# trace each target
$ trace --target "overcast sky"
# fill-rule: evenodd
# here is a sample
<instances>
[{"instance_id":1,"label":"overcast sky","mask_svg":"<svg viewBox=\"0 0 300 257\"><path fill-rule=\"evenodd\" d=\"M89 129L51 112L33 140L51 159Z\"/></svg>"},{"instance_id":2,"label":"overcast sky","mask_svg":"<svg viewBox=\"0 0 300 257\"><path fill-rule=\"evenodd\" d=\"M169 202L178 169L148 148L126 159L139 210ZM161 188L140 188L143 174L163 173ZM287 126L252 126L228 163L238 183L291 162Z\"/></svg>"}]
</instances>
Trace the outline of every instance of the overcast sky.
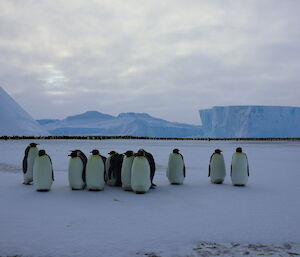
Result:
<instances>
[{"instance_id":1,"label":"overcast sky","mask_svg":"<svg viewBox=\"0 0 300 257\"><path fill-rule=\"evenodd\" d=\"M240 1L218 0L146 0L64 0L0 0L0 85L35 118L60 118L93 110L115 115L121 112L146 112L154 116L173 121L200 124L198 109L209 108L216 105L279 105L300 106L300 0L246 0Z\"/></svg>"}]
</instances>

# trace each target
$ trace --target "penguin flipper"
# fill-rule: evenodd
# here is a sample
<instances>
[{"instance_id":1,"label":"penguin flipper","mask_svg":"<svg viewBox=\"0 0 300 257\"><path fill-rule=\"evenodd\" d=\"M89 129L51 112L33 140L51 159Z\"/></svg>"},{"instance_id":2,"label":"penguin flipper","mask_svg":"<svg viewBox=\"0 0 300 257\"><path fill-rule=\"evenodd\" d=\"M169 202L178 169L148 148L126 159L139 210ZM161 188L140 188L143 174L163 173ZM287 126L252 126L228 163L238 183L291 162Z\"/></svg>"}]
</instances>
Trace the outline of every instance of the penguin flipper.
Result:
<instances>
[{"instance_id":1,"label":"penguin flipper","mask_svg":"<svg viewBox=\"0 0 300 257\"><path fill-rule=\"evenodd\" d=\"M29 145L27 148L26 146L25 153L23 160L23 164L22 162L23 166L22 164L23 168L23 173L26 174L28 166L27 160L30 148Z\"/></svg>"},{"instance_id":2,"label":"penguin flipper","mask_svg":"<svg viewBox=\"0 0 300 257\"><path fill-rule=\"evenodd\" d=\"M184 179L186 176L186 168L184 164L183 171Z\"/></svg>"},{"instance_id":3,"label":"penguin flipper","mask_svg":"<svg viewBox=\"0 0 300 257\"><path fill-rule=\"evenodd\" d=\"M86 181L86 163L87 163L85 159L86 157L83 153L78 156L81 160L83 165L82 179L85 184Z\"/></svg>"},{"instance_id":4,"label":"penguin flipper","mask_svg":"<svg viewBox=\"0 0 300 257\"><path fill-rule=\"evenodd\" d=\"M209 165L209 170L208 177L210 177L211 171L211 166L210 166L212 158L214 154L215 153L213 153L210 158Z\"/></svg>"},{"instance_id":5,"label":"penguin flipper","mask_svg":"<svg viewBox=\"0 0 300 257\"><path fill-rule=\"evenodd\" d=\"M50 161L52 170L52 179L54 182L54 173L53 168L52 161L49 155L47 155Z\"/></svg>"}]
</instances>

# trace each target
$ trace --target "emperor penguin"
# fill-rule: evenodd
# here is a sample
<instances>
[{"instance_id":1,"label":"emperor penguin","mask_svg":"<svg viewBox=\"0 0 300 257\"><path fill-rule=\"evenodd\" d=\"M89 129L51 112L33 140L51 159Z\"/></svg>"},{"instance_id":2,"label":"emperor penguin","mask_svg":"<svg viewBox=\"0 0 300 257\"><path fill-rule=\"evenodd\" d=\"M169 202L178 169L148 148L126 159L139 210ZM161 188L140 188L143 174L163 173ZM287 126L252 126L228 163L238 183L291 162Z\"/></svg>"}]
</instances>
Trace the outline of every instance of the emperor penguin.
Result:
<instances>
[{"instance_id":1,"label":"emperor penguin","mask_svg":"<svg viewBox=\"0 0 300 257\"><path fill-rule=\"evenodd\" d=\"M130 150L124 153L124 157L121 170L121 174L122 188L126 191L130 191L132 190L131 185L131 170L134 159L134 152Z\"/></svg>"},{"instance_id":2,"label":"emperor penguin","mask_svg":"<svg viewBox=\"0 0 300 257\"><path fill-rule=\"evenodd\" d=\"M39 145L35 143L31 143L26 147L23 161L23 176L24 180L23 184L28 185L30 185L33 180L33 171L34 161L35 159L38 155L38 148L35 146Z\"/></svg>"},{"instance_id":3,"label":"emperor penguin","mask_svg":"<svg viewBox=\"0 0 300 257\"><path fill-rule=\"evenodd\" d=\"M95 149L91 151L92 155L88 157L86 169L86 186L89 191L100 191L104 189L105 182L104 178L105 172L105 165L103 159L100 155L99 150Z\"/></svg>"},{"instance_id":4,"label":"emperor penguin","mask_svg":"<svg viewBox=\"0 0 300 257\"><path fill-rule=\"evenodd\" d=\"M149 162L145 156L145 152L141 150L139 150L136 155L133 161L131 173L131 186L133 191L138 194L142 194L147 192L150 188L151 187L150 168Z\"/></svg>"},{"instance_id":5,"label":"emperor penguin","mask_svg":"<svg viewBox=\"0 0 300 257\"><path fill-rule=\"evenodd\" d=\"M149 152L148 152L143 149L138 149L144 152L145 153L145 157L146 157L149 163L150 167L150 175L151 185L151 189L154 189L157 185L153 183L154 175L155 177L156 166L155 161L153 155Z\"/></svg>"},{"instance_id":6,"label":"emperor penguin","mask_svg":"<svg viewBox=\"0 0 300 257\"><path fill-rule=\"evenodd\" d=\"M85 185L85 166L83 158L79 156L81 154L80 153L76 151L72 151L68 156L70 156L69 165L68 170L69 184L72 190L80 190L84 189Z\"/></svg>"},{"instance_id":7,"label":"emperor penguin","mask_svg":"<svg viewBox=\"0 0 300 257\"><path fill-rule=\"evenodd\" d=\"M241 147L237 147L235 153L233 153L231 165L231 176L232 184L235 186L245 186L248 180L249 175L249 166L248 162L247 155L243 152Z\"/></svg>"},{"instance_id":8,"label":"emperor penguin","mask_svg":"<svg viewBox=\"0 0 300 257\"><path fill-rule=\"evenodd\" d=\"M52 162L50 157L46 154L45 150L40 150L37 157L35 158L33 170L33 180L36 191L40 191L45 192L50 190L53 182L54 180L54 176Z\"/></svg>"},{"instance_id":9,"label":"emperor penguin","mask_svg":"<svg viewBox=\"0 0 300 257\"><path fill-rule=\"evenodd\" d=\"M214 153L211 155L209 164L209 168L208 177L212 178L211 179L211 183L216 184L222 184L224 180L226 175L226 171L224 158L221 152L223 152L219 149L216 149Z\"/></svg>"},{"instance_id":10,"label":"emperor penguin","mask_svg":"<svg viewBox=\"0 0 300 257\"><path fill-rule=\"evenodd\" d=\"M185 169L184 159L182 155L182 154L179 153L179 149L175 148L171 154L169 156L167 171L166 175L170 183L170 184L177 185L183 184L184 179L186 174Z\"/></svg>"},{"instance_id":11,"label":"emperor penguin","mask_svg":"<svg viewBox=\"0 0 300 257\"><path fill-rule=\"evenodd\" d=\"M121 175L121 171L123 159L123 155L118 153L114 151L112 151L108 154L110 155L107 160L107 166L106 170L107 174L107 184L110 186L122 186Z\"/></svg>"}]
</instances>

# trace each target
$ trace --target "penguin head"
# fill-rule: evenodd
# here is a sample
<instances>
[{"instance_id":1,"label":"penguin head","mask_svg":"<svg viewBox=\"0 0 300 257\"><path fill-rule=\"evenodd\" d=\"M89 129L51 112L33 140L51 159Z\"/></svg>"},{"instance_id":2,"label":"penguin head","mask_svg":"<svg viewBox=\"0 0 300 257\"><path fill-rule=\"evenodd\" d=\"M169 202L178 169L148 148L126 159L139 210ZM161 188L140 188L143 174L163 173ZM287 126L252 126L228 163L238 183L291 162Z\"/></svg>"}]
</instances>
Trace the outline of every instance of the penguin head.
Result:
<instances>
[{"instance_id":1,"label":"penguin head","mask_svg":"<svg viewBox=\"0 0 300 257\"><path fill-rule=\"evenodd\" d=\"M136 156L140 156L139 157L145 156L145 151L141 149L139 150L138 151L136 155Z\"/></svg>"},{"instance_id":2,"label":"penguin head","mask_svg":"<svg viewBox=\"0 0 300 257\"><path fill-rule=\"evenodd\" d=\"M111 151L107 154L112 155L116 154L116 152L115 151Z\"/></svg>"},{"instance_id":3,"label":"penguin head","mask_svg":"<svg viewBox=\"0 0 300 257\"><path fill-rule=\"evenodd\" d=\"M242 153L242 148L241 147L237 147L236 150L236 152L241 153Z\"/></svg>"},{"instance_id":4,"label":"penguin head","mask_svg":"<svg viewBox=\"0 0 300 257\"><path fill-rule=\"evenodd\" d=\"M215 153L220 154L221 154L222 150L218 149L215 149Z\"/></svg>"},{"instance_id":5,"label":"penguin head","mask_svg":"<svg viewBox=\"0 0 300 257\"><path fill-rule=\"evenodd\" d=\"M179 149L175 148L174 150L173 148L173 153L179 154L177 153L179 153Z\"/></svg>"},{"instance_id":6,"label":"penguin head","mask_svg":"<svg viewBox=\"0 0 300 257\"><path fill-rule=\"evenodd\" d=\"M77 156L77 152L76 151L72 151L71 154L67 155L70 156L72 158L78 157Z\"/></svg>"},{"instance_id":7,"label":"penguin head","mask_svg":"<svg viewBox=\"0 0 300 257\"><path fill-rule=\"evenodd\" d=\"M99 150L95 149L90 152L91 153L93 154L91 155L99 155L100 154Z\"/></svg>"},{"instance_id":8,"label":"penguin head","mask_svg":"<svg viewBox=\"0 0 300 257\"><path fill-rule=\"evenodd\" d=\"M130 150L129 150L124 153L126 157L130 157L134 155L134 152Z\"/></svg>"},{"instance_id":9,"label":"penguin head","mask_svg":"<svg viewBox=\"0 0 300 257\"><path fill-rule=\"evenodd\" d=\"M42 156L47 154L46 153L45 150L39 150L38 155L38 156Z\"/></svg>"},{"instance_id":10,"label":"penguin head","mask_svg":"<svg viewBox=\"0 0 300 257\"><path fill-rule=\"evenodd\" d=\"M40 144L34 143L30 143L29 146L31 147L35 147Z\"/></svg>"}]
</instances>

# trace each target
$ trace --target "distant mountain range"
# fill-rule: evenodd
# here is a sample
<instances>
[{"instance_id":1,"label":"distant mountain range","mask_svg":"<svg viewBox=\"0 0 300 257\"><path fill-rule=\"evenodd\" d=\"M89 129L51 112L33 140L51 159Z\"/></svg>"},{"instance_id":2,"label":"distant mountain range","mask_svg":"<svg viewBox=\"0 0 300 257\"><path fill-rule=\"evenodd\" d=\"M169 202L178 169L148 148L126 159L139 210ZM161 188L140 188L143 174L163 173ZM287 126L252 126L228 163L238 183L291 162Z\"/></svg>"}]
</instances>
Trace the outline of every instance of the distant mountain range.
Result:
<instances>
[{"instance_id":1,"label":"distant mountain range","mask_svg":"<svg viewBox=\"0 0 300 257\"><path fill-rule=\"evenodd\" d=\"M153 137L185 138L189 137L232 138L261 138L265 137L284 138L300 138L300 107L272 106L219 106L204 110L199 110L200 117L202 121L202 126L191 125L182 123L172 122L153 117L145 113L122 113L117 116L113 116L96 111L89 111L82 114L67 117L61 120L57 119L44 119L35 121L21 106L0 87L0 136L42 136L46 135L69 136L130 136Z\"/></svg>"},{"instance_id":2,"label":"distant mountain range","mask_svg":"<svg viewBox=\"0 0 300 257\"><path fill-rule=\"evenodd\" d=\"M120 136L124 135L135 136L160 137L198 137L202 136L202 131L200 126L171 122L161 119L153 117L145 113L122 113L117 116L114 116L95 111L89 111L82 114L70 116L62 120L55 119L51 120L47 119L37 120L40 125L52 135L66 135L64 136L73 135L79 136L90 135L101 135L112 136L116 135Z\"/></svg>"}]
</instances>

